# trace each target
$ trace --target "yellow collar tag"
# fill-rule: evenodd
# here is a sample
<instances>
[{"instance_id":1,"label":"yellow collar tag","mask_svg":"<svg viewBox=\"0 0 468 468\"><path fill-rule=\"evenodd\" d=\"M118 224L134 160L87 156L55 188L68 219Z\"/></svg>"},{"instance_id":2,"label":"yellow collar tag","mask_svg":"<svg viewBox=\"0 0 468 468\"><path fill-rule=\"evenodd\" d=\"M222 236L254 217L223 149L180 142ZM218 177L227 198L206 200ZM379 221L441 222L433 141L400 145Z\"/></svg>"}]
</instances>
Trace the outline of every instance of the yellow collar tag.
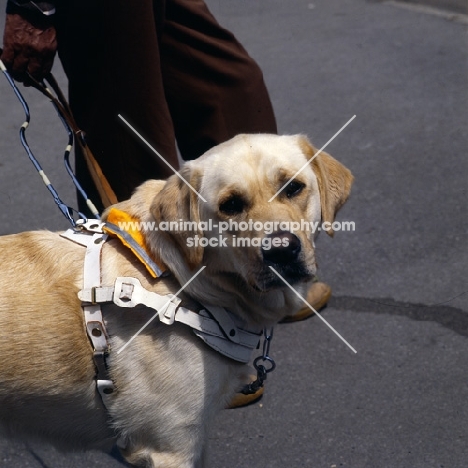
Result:
<instances>
[{"instance_id":1,"label":"yellow collar tag","mask_svg":"<svg viewBox=\"0 0 468 468\"><path fill-rule=\"evenodd\" d=\"M154 279L163 275L167 269L160 261L158 262L153 259L147 247L144 235L141 230L139 220L133 217L127 213L112 207L107 217L106 223L103 227L103 231L112 237L118 238L125 246L129 248L138 259L143 263L150 274Z\"/></svg>"}]
</instances>

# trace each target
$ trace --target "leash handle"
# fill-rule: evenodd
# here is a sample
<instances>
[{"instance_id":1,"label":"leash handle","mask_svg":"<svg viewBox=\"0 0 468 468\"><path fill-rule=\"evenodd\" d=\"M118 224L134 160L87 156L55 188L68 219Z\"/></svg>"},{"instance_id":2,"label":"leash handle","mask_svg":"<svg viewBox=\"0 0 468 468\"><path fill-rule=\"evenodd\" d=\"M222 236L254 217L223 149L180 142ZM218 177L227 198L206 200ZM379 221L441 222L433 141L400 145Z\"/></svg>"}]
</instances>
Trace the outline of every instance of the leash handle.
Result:
<instances>
[{"instance_id":1,"label":"leash handle","mask_svg":"<svg viewBox=\"0 0 468 468\"><path fill-rule=\"evenodd\" d=\"M30 121L30 113L28 105L6 68L3 62L0 59L0 68L9 83L22 106L25 114L25 121L20 128L19 135L20 133L20 140L27 153L30 160L41 177L44 184L51 194L56 204L61 212L71 224L74 228L76 224L73 214L77 213L79 217L83 217L84 215L65 204L61 199L37 160L31 150L26 138L26 129L28 128Z\"/></svg>"},{"instance_id":2,"label":"leash handle","mask_svg":"<svg viewBox=\"0 0 468 468\"><path fill-rule=\"evenodd\" d=\"M102 203L105 208L118 202L116 195L102 171L100 166L86 142L84 133L77 124L74 118L69 104L52 73L50 73L44 78L50 88L39 82L30 76L31 83L30 84L51 100L65 125L72 129L74 140L81 149L94 184L98 191ZM82 189L73 173L69 164L66 164L67 171L83 197ZM94 206L94 210L89 206L90 201L85 195L85 199L92 212L97 211Z\"/></svg>"}]
</instances>

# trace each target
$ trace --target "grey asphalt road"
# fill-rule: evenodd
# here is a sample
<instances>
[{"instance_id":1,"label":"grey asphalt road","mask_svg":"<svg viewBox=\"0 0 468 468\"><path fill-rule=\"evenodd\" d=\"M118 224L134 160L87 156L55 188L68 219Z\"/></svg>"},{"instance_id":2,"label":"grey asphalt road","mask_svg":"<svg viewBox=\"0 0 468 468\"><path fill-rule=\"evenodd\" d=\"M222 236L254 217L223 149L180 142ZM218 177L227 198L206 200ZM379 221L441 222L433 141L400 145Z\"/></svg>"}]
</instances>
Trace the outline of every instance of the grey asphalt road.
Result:
<instances>
[{"instance_id":1,"label":"grey asphalt road","mask_svg":"<svg viewBox=\"0 0 468 468\"><path fill-rule=\"evenodd\" d=\"M329 468L463 468L468 466L468 320L467 244L468 126L468 58L466 17L393 2L354 0L208 0L208 4L223 25L233 30L262 68L273 100L281 133L306 133L319 148L355 114L356 118L326 149L351 169L356 179L351 199L340 213L339 221L355 221L355 232L337 232L333 240L321 235L317 244L321 277L332 285L335 295L323 315L358 351L355 355L317 318L276 328L272 352L279 368L268 378L264 400L248 408L222 411L210 439L210 467ZM63 229L67 227L33 169L17 140L17 129L23 120L21 110L5 80L0 79L0 234L40 228ZM67 139L48 102L31 90L26 91L34 115L29 138L59 192L70 204L74 199L73 191L59 160ZM13 468L121 467L126 465L108 453L62 454L47 445L0 440L0 467Z\"/></svg>"}]
</instances>

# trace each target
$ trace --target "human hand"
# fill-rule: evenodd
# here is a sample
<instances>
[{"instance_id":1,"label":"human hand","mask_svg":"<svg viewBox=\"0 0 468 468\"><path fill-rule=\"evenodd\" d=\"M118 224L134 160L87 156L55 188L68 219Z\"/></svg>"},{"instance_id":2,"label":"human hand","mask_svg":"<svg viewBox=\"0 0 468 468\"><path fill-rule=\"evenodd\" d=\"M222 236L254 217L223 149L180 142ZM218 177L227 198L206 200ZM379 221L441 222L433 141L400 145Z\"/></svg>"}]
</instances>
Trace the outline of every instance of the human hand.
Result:
<instances>
[{"instance_id":1,"label":"human hand","mask_svg":"<svg viewBox=\"0 0 468 468\"><path fill-rule=\"evenodd\" d=\"M18 14L7 14L3 42L3 52L0 58L15 80L20 81L27 81L27 75L28 73L36 79L40 80L51 71L57 47L56 31L50 20L35 21L33 23Z\"/></svg>"}]
</instances>

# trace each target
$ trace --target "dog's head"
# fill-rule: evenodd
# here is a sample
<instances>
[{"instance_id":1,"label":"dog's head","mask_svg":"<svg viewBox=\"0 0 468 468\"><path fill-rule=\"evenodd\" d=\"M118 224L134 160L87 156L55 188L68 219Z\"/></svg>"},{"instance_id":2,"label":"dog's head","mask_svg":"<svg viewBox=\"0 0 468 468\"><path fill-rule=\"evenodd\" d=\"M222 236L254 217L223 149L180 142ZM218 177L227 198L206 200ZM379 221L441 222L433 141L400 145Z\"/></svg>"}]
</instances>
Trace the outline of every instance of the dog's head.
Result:
<instances>
[{"instance_id":1,"label":"dog's head","mask_svg":"<svg viewBox=\"0 0 468 468\"><path fill-rule=\"evenodd\" d=\"M257 307L294 307L285 281L304 293L316 273L316 266L313 240L321 221L331 224L337 212L349 195L352 179L350 171L326 153L316 154L316 150L304 136L240 135L212 149L198 159L185 164L179 174L171 177L154 199L150 211L159 228L147 235L151 248L171 269L181 283L185 284L202 265L206 267L203 273L204 285L200 286L201 279L187 289L201 301L230 306L237 302L244 308L249 301Z\"/></svg>"}]
</instances>

